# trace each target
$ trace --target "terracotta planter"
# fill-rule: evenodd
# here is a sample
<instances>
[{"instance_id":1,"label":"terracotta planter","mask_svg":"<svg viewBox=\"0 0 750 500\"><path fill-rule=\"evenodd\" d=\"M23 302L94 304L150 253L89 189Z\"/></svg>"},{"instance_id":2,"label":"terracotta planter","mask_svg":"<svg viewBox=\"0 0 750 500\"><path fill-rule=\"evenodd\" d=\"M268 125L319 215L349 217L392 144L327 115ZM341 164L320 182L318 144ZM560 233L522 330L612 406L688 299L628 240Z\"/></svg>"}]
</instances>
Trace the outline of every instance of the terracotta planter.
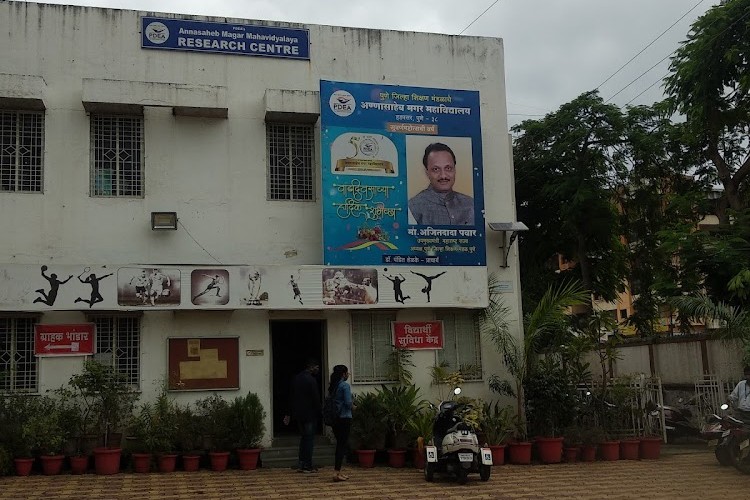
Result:
<instances>
[{"instance_id":1,"label":"terracotta planter","mask_svg":"<svg viewBox=\"0 0 750 500\"><path fill-rule=\"evenodd\" d=\"M85 474L88 468L89 458L87 455L77 455L75 456L71 456L69 457L71 472L71 474L76 475L80 475Z\"/></svg>"},{"instance_id":2,"label":"terracotta planter","mask_svg":"<svg viewBox=\"0 0 750 500\"><path fill-rule=\"evenodd\" d=\"M63 464L64 460L64 455L40 455L42 470L44 475L59 475L62 469Z\"/></svg>"},{"instance_id":3,"label":"terracotta planter","mask_svg":"<svg viewBox=\"0 0 750 500\"><path fill-rule=\"evenodd\" d=\"M390 467L397 468L402 468L405 466L406 456L406 449L387 449L388 457L388 463Z\"/></svg>"},{"instance_id":4,"label":"terracotta planter","mask_svg":"<svg viewBox=\"0 0 750 500\"><path fill-rule=\"evenodd\" d=\"M94 449L95 472L99 475L111 475L119 473L120 466L121 452L121 448L107 448L101 447Z\"/></svg>"},{"instance_id":5,"label":"terracotta planter","mask_svg":"<svg viewBox=\"0 0 750 500\"><path fill-rule=\"evenodd\" d=\"M535 439L540 461L545 464L558 463L562 462L563 442L563 438L543 437Z\"/></svg>"},{"instance_id":6,"label":"terracotta planter","mask_svg":"<svg viewBox=\"0 0 750 500\"><path fill-rule=\"evenodd\" d=\"M200 459L200 455L183 455L182 458L183 466L183 470L187 472L194 472L199 470Z\"/></svg>"},{"instance_id":7,"label":"terracotta planter","mask_svg":"<svg viewBox=\"0 0 750 500\"><path fill-rule=\"evenodd\" d=\"M148 453L132 453L131 455L134 473L146 473L150 472L150 467L152 455Z\"/></svg>"},{"instance_id":8,"label":"terracotta planter","mask_svg":"<svg viewBox=\"0 0 750 500\"><path fill-rule=\"evenodd\" d=\"M609 441L607 442L603 442L599 444L600 457L604 461L614 461L619 460L620 445L620 441Z\"/></svg>"},{"instance_id":9,"label":"terracotta planter","mask_svg":"<svg viewBox=\"0 0 750 500\"><path fill-rule=\"evenodd\" d=\"M29 476L31 472L34 461L34 458L15 458L14 461L16 475L21 476Z\"/></svg>"},{"instance_id":10,"label":"terracotta planter","mask_svg":"<svg viewBox=\"0 0 750 500\"><path fill-rule=\"evenodd\" d=\"M424 469L426 461L425 450L417 448L413 450L413 459L414 467L418 469Z\"/></svg>"},{"instance_id":11,"label":"terracotta planter","mask_svg":"<svg viewBox=\"0 0 750 500\"><path fill-rule=\"evenodd\" d=\"M564 456L565 462L571 463L575 463L577 460L579 449L578 447L568 447L564 449Z\"/></svg>"},{"instance_id":12,"label":"terracotta planter","mask_svg":"<svg viewBox=\"0 0 750 500\"><path fill-rule=\"evenodd\" d=\"M505 451L506 445L489 445L490 451L491 449L492 455L493 465L497 466L504 465L505 461Z\"/></svg>"},{"instance_id":13,"label":"terracotta planter","mask_svg":"<svg viewBox=\"0 0 750 500\"><path fill-rule=\"evenodd\" d=\"M662 442L662 438L658 437L645 437L640 440L640 458L645 459L652 460L660 458L660 454Z\"/></svg>"},{"instance_id":14,"label":"terracotta planter","mask_svg":"<svg viewBox=\"0 0 750 500\"><path fill-rule=\"evenodd\" d=\"M162 454L157 457L157 463L159 472L164 473L170 473L175 471L176 469L177 454Z\"/></svg>"},{"instance_id":15,"label":"terracotta planter","mask_svg":"<svg viewBox=\"0 0 750 500\"><path fill-rule=\"evenodd\" d=\"M228 465L229 456L229 452L209 452L212 470L216 472L221 472L226 470Z\"/></svg>"},{"instance_id":16,"label":"terracotta planter","mask_svg":"<svg viewBox=\"0 0 750 500\"><path fill-rule=\"evenodd\" d=\"M580 460L584 462L594 462L596 458L597 447L594 445L586 445L581 447Z\"/></svg>"},{"instance_id":17,"label":"terracotta planter","mask_svg":"<svg viewBox=\"0 0 750 500\"><path fill-rule=\"evenodd\" d=\"M628 439L620 441L620 459L625 460L638 460L639 458L640 440L636 439Z\"/></svg>"},{"instance_id":18,"label":"terracotta planter","mask_svg":"<svg viewBox=\"0 0 750 500\"><path fill-rule=\"evenodd\" d=\"M370 468L374 467L374 463L376 450L356 450L357 455L360 466L366 468Z\"/></svg>"},{"instance_id":19,"label":"terracotta planter","mask_svg":"<svg viewBox=\"0 0 750 500\"><path fill-rule=\"evenodd\" d=\"M532 442L517 442L508 444L510 462L513 464L521 464L525 465L531 463Z\"/></svg>"},{"instance_id":20,"label":"terracotta planter","mask_svg":"<svg viewBox=\"0 0 750 500\"><path fill-rule=\"evenodd\" d=\"M240 468L242 470L254 470L257 468L258 460L260 453L259 447L254 449L238 449L237 452Z\"/></svg>"}]
</instances>

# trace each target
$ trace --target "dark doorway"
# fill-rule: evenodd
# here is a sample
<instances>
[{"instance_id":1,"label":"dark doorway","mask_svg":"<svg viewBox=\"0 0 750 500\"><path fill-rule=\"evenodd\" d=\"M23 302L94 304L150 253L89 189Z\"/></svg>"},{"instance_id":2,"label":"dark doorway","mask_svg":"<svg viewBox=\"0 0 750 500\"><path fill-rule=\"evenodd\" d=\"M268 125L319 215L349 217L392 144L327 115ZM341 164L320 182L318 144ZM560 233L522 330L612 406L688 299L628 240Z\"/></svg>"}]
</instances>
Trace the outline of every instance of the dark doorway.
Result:
<instances>
[{"instance_id":1,"label":"dark doorway","mask_svg":"<svg viewBox=\"0 0 750 500\"><path fill-rule=\"evenodd\" d=\"M324 321L318 320L275 320L270 323L272 357L273 415L273 427L275 436L297 434L297 426L295 422L291 422L289 426L284 425L283 418L288 412L290 393L290 386L295 375L304 369L306 361L311 357L321 362L321 370L318 376L318 385L323 395L323 381L325 377L325 361L323 357Z\"/></svg>"}]
</instances>

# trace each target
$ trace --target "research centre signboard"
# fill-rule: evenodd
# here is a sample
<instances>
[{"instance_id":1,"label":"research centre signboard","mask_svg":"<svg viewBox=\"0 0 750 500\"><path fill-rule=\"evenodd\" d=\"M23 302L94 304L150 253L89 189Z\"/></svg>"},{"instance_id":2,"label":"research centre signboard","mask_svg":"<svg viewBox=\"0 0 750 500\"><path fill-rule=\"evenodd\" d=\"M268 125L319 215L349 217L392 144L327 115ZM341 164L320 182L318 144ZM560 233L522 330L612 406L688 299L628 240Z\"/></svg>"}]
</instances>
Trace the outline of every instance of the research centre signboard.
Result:
<instances>
[{"instance_id":1,"label":"research centre signboard","mask_svg":"<svg viewBox=\"0 0 750 500\"><path fill-rule=\"evenodd\" d=\"M321 81L321 126L324 263L330 265L480 266L486 266L483 173L479 93L475 91L326 81Z\"/></svg>"},{"instance_id":2,"label":"research centre signboard","mask_svg":"<svg viewBox=\"0 0 750 500\"><path fill-rule=\"evenodd\" d=\"M210 22L156 17L142 17L142 48L218 53L293 59L310 60L309 44L309 30L300 29L229 23Z\"/></svg>"}]
</instances>

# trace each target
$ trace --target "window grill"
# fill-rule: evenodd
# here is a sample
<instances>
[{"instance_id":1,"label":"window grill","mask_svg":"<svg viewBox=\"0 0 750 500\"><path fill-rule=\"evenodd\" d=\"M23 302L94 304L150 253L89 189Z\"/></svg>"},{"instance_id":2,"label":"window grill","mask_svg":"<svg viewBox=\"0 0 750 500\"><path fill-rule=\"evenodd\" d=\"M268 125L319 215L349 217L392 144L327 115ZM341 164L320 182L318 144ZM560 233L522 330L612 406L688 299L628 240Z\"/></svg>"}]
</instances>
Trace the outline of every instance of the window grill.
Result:
<instances>
[{"instance_id":1,"label":"window grill","mask_svg":"<svg viewBox=\"0 0 750 500\"><path fill-rule=\"evenodd\" d=\"M96 326L96 341L97 361L113 366L115 370L125 376L127 383L135 387L139 387L140 375L140 318L131 316L97 316L90 318Z\"/></svg>"},{"instance_id":2,"label":"window grill","mask_svg":"<svg viewBox=\"0 0 750 500\"><path fill-rule=\"evenodd\" d=\"M436 318L443 321L443 349L438 351L438 361L446 364L450 370L461 370L465 380L482 380L481 341L478 317L477 313L470 311L439 311Z\"/></svg>"},{"instance_id":3,"label":"window grill","mask_svg":"<svg viewBox=\"0 0 750 500\"><path fill-rule=\"evenodd\" d=\"M91 165L90 192L93 197L143 197L143 118L139 116L116 116L91 114Z\"/></svg>"},{"instance_id":4,"label":"window grill","mask_svg":"<svg viewBox=\"0 0 750 500\"><path fill-rule=\"evenodd\" d=\"M0 191L7 192L42 192L43 176L44 115L42 112L0 110Z\"/></svg>"},{"instance_id":5,"label":"window grill","mask_svg":"<svg viewBox=\"0 0 750 500\"><path fill-rule=\"evenodd\" d=\"M34 325L36 320L32 318L0 318L0 392L37 392L37 360L34 349Z\"/></svg>"},{"instance_id":6,"label":"window grill","mask_svg":"<svg viewBox=\"0 0 750 500\"><path fill-rule=\"evenodd\" d=\"M386 363L393 350L391 324L396 318L395 313L389 312L383 312L363 313L352 313L351 317L353 354L354 358L353 383L375 383L396 382L387 378L387 367Z\"/></svg>"},{"instance_id":7,"label":"window grill","mask_svg":"<svg viewBox=\"0 0 750 500\"><path fill-rule=\"evenodd\" d=\"M314 126L309 124L297 124L267 123L266 128L269 169L268 170L268 196L270 200L314 201L314 191L313 187L314 179L313 171L314 165Z\"/></svg>"}]
</instances>

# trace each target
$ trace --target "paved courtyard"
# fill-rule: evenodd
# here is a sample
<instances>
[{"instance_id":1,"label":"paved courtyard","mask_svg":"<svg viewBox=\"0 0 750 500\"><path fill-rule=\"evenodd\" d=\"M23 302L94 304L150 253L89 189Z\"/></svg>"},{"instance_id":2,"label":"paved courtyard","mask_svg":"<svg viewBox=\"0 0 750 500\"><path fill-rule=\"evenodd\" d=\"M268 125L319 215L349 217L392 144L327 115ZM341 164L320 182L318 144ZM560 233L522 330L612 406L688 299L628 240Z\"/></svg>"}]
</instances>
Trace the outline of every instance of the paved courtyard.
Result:
<instances>
[{"instance_id":1,"label":"paved courtyard","mask_svg":"<svg viewBox=\"0 0 750 500\"><path fill-rule=\"evenodd\" d=\"M449 499L628 499L637 498L662 499L750 499L750 476L742 475L732 467L720 467L711 453L701 452L666 454L658 461L628 461L522 466L505 465L494 467L491 479L486 483L479 480L478 475L470 476L469 484L462 486L446 480L426 483L421 472L414 469L392 469L385 467L370 469L349 468L350 481L342 483L332 483L332 468L323 468L318 474L301 474L289 469L262 469L246 472L238 471L159 474L136 475L127 473L108 477L89 474L82 476L65 475L54 477L38 476L0 478L0 499L61 499L65 498L124 499L142 498L166 500L173 499L223 499L246 498L299 499Z\"/></svg>"}]
</instances>

